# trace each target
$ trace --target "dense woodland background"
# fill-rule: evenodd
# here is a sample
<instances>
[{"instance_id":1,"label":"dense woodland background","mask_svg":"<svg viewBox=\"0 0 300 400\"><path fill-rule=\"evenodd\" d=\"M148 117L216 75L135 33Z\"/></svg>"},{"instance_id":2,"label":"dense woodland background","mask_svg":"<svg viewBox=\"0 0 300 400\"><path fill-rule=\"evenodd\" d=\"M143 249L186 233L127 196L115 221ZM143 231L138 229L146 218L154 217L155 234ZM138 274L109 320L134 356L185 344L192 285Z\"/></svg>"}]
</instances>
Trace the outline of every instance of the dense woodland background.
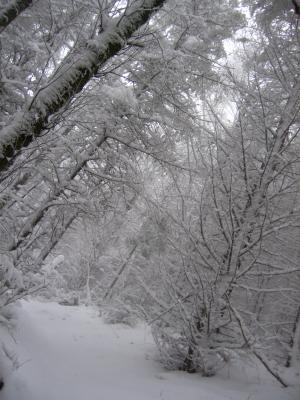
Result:
<instances>
[{"instance_id":1,"label":"dense woodland background","mask_svg":"<svg viewBox=\"0 0 300 400\"><path fill-rule=\"evenodd\" d=\"M150 324L164 365L168 368L213 375L227 360L237 355L254 356L285 386L277 367L296 366L300 361L300 141L300 41L298 0L217 0L111 0L0 0L0 316L2 324L9 324L8 306L31 293L68 304L97 304L106 321L133 324L140 318Z\"/></svg>"}]
</instances>

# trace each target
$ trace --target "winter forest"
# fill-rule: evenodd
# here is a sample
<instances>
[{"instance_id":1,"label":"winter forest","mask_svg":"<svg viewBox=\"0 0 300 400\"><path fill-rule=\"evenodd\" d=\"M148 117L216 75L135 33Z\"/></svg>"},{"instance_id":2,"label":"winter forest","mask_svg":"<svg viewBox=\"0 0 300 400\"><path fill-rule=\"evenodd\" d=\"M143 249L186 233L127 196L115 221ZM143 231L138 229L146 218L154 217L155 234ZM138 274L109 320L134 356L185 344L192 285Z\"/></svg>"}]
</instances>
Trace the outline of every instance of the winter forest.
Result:
<instances>
[{"instance_id":1,"label":"winter forest","mask_svg":"<svg viewBox=\"0 0 300 400\"><path fill-rule=\"evenodd\" d=\"M300 369L300 1L295 0L0 0L0 398L7 400L155 399L272 400L299 399ZM126 389L130 375L119 392L108 391L122 378L122 361L128 374L132 371L132 389ZM107 349L107 358L96 358L102 341ZM65 373L50 375L68 359ZM251 373L260 374L259 382L251 382ZM100 392L107 379L108 393ZM234 368L245 372L236 378ZM69 373L78 370L77 378Z\"/></svg>"}]
</instances>

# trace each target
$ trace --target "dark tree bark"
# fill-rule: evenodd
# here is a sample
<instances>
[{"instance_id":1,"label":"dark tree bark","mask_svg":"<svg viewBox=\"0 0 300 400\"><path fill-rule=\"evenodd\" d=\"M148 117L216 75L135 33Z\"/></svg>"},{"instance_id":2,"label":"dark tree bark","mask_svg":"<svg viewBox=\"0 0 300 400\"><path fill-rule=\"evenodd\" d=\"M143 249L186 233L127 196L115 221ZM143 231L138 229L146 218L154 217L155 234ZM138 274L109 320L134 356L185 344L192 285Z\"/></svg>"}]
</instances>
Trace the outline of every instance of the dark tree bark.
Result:
<instances>
[{"instance_id":1,"label":"dark tree bark","mask_svg":"<svg viewBox=\"0 0 300 400\"><path fill-rule=\"evenodd\" d=\"M33 97L30 103L25 105L23 109L11 124L0 131L0 172L6 170L9 166L11 161L19 150L29 145L35 137L39 136L43 130L47 126L48 118L60 110L74 98L97 72L104 63L115 55L126 45L127 41L135 31L148 21L150 17L156 10L162 6L165 0L141 0L134 3L134 5L126 10L124 14L93 40L90 41L75 54L68 55L61 65L49 79L45 86L39 88Z\"/></svg>"},{"instance_id":2,"label":"dark tree bark","mask_svg":"<svg viewBox=\"0 0 300 400\"><path fill-rule=\"evenodd\" d=\"M299 16L300 16L300 3L298 4L297 0L292 0L293 6L294 4L295 14Z\"/></svg>"},{"instance_id":3,"label":"dark tree bark","mask_svg":"<svg viewBox=\"0 0 300 400\"><path fill-rule=\"evenodd\" d=\"M13 0L12 2L8 4L5 8L1 9L0 10L0 33L23 11L31 5L32 1L33 0Z\"/></svg>"}]
</instances>

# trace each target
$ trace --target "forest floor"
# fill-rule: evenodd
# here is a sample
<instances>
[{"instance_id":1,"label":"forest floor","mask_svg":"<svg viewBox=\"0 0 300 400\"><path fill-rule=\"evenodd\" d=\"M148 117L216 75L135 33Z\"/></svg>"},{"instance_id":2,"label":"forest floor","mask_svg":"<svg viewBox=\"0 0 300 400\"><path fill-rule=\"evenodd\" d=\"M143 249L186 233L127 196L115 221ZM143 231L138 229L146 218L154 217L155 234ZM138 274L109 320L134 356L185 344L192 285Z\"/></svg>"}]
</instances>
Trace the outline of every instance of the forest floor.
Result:
<instances>
[{"instance_id":1,"label":"forest floor","mask_svg":"<svg viewBox=\"0 0 300 400\"><path fill-rule=\"evenodd\" d=\"M0 393L0 400L148 400L299 400L300 394L295 386L283 389L263 372L261 368L240 363L229 365L215 377L204 378L197 374L187 374L183 372L172 372L164 370L156 360L157 355L149 329L142 325L132 328L122 325L107 325L99 318L97 310L85 306L73 307L61 306L55 303L45 303L31 300L23 301L17 312L17 317L13 331L13 338L0 332L6 344L6 351L10 353L17 369L13 371L6 368L5 387ZM13 351L18 355L15 360Z\"/></svg>"}]
</instances>

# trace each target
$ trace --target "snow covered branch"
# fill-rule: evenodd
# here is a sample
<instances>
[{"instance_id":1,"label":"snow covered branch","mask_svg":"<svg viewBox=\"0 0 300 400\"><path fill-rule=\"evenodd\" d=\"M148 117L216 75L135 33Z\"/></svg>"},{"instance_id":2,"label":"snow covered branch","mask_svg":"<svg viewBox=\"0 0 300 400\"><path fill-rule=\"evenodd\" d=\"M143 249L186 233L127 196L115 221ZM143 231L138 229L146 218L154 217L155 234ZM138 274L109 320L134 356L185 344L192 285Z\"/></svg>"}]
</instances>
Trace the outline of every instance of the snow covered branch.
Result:
<instances>
[{"instance_id":1,"label":"snow covered branch","mask_svg":"<svg viewBox=\"0 0 300 400\"><path fill-rule=\"evenodd\" d=\"M30 103L25 105L23 109L9 126L5 127L0 132L0 171L4 170L10 165L10 161L16 154L20 150L30 144L35 137L39 136L48 123L50 117L59 111L71 101L75 95L79 93L92 77L96 75L100 67L107 61L118 53L126 45L127 41L135 31L148 21L153 12L163 5L164 0L146 0L135 2L131 8L127 9L124 15L120 18L116 20L112 20L110 25L94 39L89 41L75 53L71 52L66 58L62 64L49 79L45 85L37 90Z\"/></svg>"},{"instance_id":2,"label":"snow covered branch","mask_svg":"<svg viewBox=\"0 0 300 400\"><path fill-rule=\"evenodd\" d=\"M245 341L245 345L250 348L252 352L255 356L264 366L273 377L279 382L280 382L283 387L287 387L287 384L278 373L270 363L261 351L260 351L255 343L256 341L254 337L250 332L245 323L239 312L228 302L229 306L235 317L238 323L243 337Z\"/></svg>"},{"instance_id":3,"label":"snow covered branch","mask_svg":"<svg viewBox=\"0 0 300 400\"><path fill-rule=\"evenodd\" d=\"M22 12L29 6L31 5L32 1L33 0L13 0L5 7L1 9L0 10L0 34L3 29L4 29Z\"/></svg>"}]
</instances>

